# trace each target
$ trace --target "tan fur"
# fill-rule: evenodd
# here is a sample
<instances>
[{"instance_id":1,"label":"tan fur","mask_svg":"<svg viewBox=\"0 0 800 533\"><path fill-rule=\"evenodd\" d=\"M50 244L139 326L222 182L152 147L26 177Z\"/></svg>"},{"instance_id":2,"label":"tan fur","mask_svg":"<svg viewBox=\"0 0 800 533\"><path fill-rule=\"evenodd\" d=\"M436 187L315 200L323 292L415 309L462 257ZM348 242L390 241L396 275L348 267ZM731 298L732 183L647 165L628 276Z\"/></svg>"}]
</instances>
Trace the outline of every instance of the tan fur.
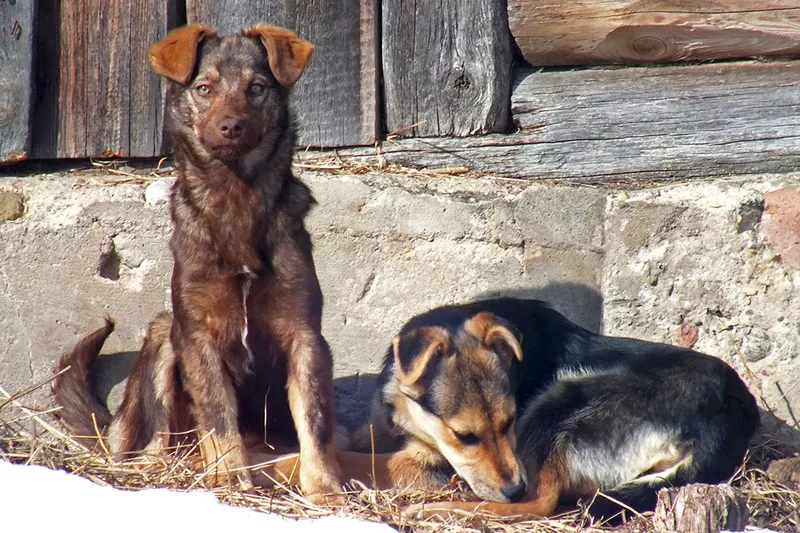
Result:
<instances>
[{"instance_id":1,"label":"tan fur","mask_svg":"<svg viewBox=\"0 0 800 533\"><path fill-rule=\"evenodd\" d=\"M314 50L314 46L299 37L293 32L284 28L262 24L258 24L242 33L246 36L256 36L260 37L268 51L271 69L277 80L286 87L292 86L300 77Z\"/></svg>"},{"instance_id":2,"label":"tan fur","mask_svg":"<svg viewBox=\"0 0 800 533\"><path fill-rule=\"evenodd\" d=\"M178 83L187 83L194 69L196 62L196 47L204 38L216 36L216 32L204 24L191 24L171 30L166 37L152 46L148 53L148 59L156 73Z\"/></svg>"}]
</instances>

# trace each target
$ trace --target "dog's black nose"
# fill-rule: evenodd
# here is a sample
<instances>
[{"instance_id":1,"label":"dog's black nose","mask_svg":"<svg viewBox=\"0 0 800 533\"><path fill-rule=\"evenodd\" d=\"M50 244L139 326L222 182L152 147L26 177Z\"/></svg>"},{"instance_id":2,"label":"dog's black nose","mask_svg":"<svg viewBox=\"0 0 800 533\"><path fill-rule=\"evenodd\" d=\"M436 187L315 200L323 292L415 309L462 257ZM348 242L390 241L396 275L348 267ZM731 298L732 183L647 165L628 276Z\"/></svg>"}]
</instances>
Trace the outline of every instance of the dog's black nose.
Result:
<instances>
[{"instance_id":1,"label":"dog's black nose","mask_svg":"<svg viewBox=\"0 0 800 533\"><path fill-rule=\"evenodd\" d=\"M220 134L227 139L237 139L242 133L244 124L242 120L231 118L224 118L219 123Z\"/></svg>"},{"instance_id":2,"label":"dog's black nose","mask_svg":"<svg viewBox=\"0 0 800 533\"><path fill-rule=\"evenodd\" d=\"M519 483L513 484L514 483L503 486L500 491L508 500L512 502L520 500L525 494L526 490L526 485L525 481L520 481Z\"/></svg>"}]
</instances>

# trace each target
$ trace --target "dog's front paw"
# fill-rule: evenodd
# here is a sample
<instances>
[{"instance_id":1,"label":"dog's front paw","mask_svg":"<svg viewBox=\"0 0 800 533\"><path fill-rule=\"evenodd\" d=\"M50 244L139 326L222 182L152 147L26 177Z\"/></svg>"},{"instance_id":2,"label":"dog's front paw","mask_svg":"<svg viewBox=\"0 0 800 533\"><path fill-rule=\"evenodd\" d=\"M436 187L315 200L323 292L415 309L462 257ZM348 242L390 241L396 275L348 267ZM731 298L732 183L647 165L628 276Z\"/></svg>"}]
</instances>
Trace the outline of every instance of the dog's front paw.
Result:
<instances>
[{"instance_id":1,"label":"dog's front paw","mask_svg":"<svg viewBox=\"0 0 800 533\"><path fill-rule=\"evenodd\" d=\"M344 503L344 497L338 464L334 461L333 463L328 463L323 466L321 464L316 468L307 468L305 464L301 464L300 481L300 488L307 498L314 503L322 505L327 505L340 504Z\"/></svg>"}]
</instances>

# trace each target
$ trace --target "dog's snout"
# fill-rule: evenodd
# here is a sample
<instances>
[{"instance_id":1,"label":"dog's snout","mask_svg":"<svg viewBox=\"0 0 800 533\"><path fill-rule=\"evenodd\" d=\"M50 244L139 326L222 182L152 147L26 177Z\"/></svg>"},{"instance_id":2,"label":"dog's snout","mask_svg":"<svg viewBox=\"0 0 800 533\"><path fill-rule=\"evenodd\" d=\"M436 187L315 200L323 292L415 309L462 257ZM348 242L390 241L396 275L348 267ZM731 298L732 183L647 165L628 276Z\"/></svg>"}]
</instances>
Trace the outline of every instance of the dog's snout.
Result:
<instances>
[{"instance_id":1,"label":"dog's snout","mask_svg":"<svg viewBox=\"0 0 800 533\"><path fill-rule=\"evenodd\" d=\"M526 484L524 480L522 480L517 483L511 483L506 485L501 488L500 492L511 502L517 501L521 499L525 494L526 490Z\"/></svg>"},{"instance_id":2,"label":"dog's snout","mask_svg":"<svg viewBox=\"0 0 800 533\"><path fill-rule=\"evenodd\" d=\"M231 118L223 118L218 125L220 134L227 139L236 139L240 137L244 128L244 121L239 119Z\"/></svg>"}]
</instances>

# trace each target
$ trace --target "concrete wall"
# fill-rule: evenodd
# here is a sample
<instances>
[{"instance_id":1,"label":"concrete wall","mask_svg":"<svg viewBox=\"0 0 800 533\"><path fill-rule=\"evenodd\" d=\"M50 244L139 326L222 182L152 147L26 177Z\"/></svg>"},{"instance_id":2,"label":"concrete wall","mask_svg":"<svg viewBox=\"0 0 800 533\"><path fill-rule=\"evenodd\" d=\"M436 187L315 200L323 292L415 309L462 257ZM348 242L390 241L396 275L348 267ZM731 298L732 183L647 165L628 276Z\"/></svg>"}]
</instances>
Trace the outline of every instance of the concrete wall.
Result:
<instances>
[{"instance_id":1,"label":"concrete wall","mask_svg":"<svg viewBox=\"0 0 800 533\"><path fill-rule=\"evenodd\" d=\"M315 260L325 296L324 332L334 351L340 413L350 425L364 415L383 354L394 333L410 316L433 306L500 292L542 298L580 324L594 330L691 346L724 359L739 371L774 412L794 425L800 410L800 181L790 176L761 176L630 191L525 183L517 180L370 174L356 176L303 173L319 202L308 221L315 243ZM167 208L168 178L130 184L112 175L69 174L0 178L0 384L10 393L47 379L56 357L109 313L118 320L118 329L107 343L99 386L112 405L118 401L122 383L151 317L169 304L170 255L167 246L170 229ZM46 388L32 397L44 403Z\"/></svg>"}]
</instances>

